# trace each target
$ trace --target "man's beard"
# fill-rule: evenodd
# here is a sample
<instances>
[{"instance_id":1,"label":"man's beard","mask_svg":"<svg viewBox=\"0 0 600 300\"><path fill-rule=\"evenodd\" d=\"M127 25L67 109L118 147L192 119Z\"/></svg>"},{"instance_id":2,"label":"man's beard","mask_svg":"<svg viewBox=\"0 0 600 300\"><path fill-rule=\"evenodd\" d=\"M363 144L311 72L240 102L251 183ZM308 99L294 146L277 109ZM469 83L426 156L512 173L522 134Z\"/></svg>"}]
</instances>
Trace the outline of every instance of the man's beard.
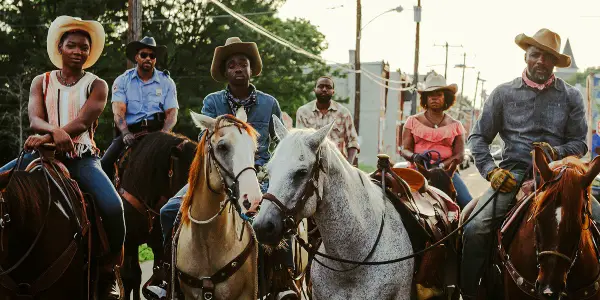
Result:
<instances>
[{"instance_id":1,"label":"man's beard","mask_svg":"<svg viewBox=\"0 0 600 300\"><path fill-rule=\"evenodd\" d=\"M540 69L536 68L531 68L528 73L529 73L530 79L535 82L541 84L545 83L552 75L552 72L547 70L548 69L541 69L545 72L539 73L535 71Z\"/></svg>"},{"instance_id":2,"label":"man's beard","mask_svg":"<svg viewBox=\"0 0 600 300\"><path fill-rule=\"evenodd\" d=\"M331 100L332 96L330 95L322 95L316 94L317 101L320 103L327 103Z\"/></svg>"}]
</instances>

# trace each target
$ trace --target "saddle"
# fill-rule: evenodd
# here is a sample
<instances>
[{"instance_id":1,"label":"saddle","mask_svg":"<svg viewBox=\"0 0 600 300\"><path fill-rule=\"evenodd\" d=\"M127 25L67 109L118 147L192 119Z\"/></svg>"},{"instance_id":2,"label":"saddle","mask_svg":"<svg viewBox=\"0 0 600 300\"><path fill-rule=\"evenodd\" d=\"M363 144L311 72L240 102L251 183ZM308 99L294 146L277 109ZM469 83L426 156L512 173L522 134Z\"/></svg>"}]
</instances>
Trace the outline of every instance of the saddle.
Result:
<instances>
[{"instance_id":1,"label":"saddle","mask_svg":"<svg viewBox=\"0 0 600 300\"><path fill-rule=\"evenodd\" d=\"M444 238L458 226L460 208L446 195L436 188L429 186L425 177L416 171L404 168L395 169L391 168L389 156L381 154L378 157L378 169L370 175L375 183L385 188L385 192L400 215L411 240L414 252L419 252ZM416 273L414 279L417 299L427 299L443 295L446 287L455 284L458 278L457 265L457 246L455 241L448 241L424 253L415 259L415 267Z\"/></svg>"}]
</instances>

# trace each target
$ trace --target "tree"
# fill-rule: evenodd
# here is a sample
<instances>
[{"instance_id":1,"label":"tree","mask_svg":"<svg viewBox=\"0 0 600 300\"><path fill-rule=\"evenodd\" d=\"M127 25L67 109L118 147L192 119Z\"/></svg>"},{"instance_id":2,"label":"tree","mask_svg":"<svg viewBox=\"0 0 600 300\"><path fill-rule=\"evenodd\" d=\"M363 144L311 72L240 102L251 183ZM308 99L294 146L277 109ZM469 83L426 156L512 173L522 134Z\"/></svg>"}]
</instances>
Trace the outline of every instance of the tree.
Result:
<instances>
[{"instance_id":1,"label":"tree","mask_svg":"<svg viewBox=\"0 0 600 300\"><path fill-rule=\"evenodd\" d=\"M578 83L584 86L586 85L586 82L588 75L593 73L598 74L600 73L600 67L589 67L591 68L587 68L584 72L578 72L571 77L566 82L574 86Z\"/></svg>"}]
</instances>

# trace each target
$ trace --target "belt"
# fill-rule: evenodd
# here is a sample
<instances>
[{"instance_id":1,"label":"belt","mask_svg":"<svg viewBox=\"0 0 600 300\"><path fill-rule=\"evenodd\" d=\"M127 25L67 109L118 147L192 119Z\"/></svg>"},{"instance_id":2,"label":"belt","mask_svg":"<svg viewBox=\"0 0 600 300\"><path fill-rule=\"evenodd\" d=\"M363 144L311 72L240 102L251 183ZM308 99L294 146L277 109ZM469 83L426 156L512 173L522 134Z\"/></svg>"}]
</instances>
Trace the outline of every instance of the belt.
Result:
<instances>
[{"instance_id":1,"label":"belt","mask_svg":"<svg viewBox=\"0 0 600 300\"><path fill-rule=\"evenodd\" d=\"M161 130L164 124L165 114L163 113L157 113L152 115L155 117L152 120L144 119L137 123L128 125L128 130L135 134L144 131L151 132Z\"/></svg>"}]
</instances>

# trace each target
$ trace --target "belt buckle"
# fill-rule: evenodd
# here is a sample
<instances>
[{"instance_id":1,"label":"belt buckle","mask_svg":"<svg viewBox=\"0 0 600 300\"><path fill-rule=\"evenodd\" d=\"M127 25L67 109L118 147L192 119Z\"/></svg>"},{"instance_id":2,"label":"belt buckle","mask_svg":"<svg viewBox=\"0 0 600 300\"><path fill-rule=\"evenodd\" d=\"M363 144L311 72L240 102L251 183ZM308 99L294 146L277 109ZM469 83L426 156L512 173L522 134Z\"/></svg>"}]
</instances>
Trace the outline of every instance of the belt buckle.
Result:
<instances>
[{"instance_id":1,"label":"belt buckle","mask_svg":"<svg viewBox=\"0 0 600 300\"><path fill-rule=\"evenodd\" d=\"M143 119L141 122L141 126L142 128L147 127L148 127L148 121L147 119Z\"/></svg>"}]
</instances>

